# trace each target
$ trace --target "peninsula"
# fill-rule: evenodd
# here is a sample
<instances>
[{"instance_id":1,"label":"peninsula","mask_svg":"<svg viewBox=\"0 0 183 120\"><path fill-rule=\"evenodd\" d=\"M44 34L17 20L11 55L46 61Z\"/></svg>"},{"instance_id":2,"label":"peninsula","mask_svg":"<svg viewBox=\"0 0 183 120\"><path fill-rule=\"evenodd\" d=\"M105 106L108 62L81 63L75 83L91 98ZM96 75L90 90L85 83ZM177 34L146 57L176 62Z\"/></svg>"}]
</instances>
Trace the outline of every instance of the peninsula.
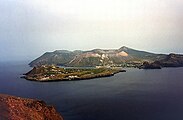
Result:
<instances>
[{"instance_id":1,"label":"peninsula","mask_svg":"<svg viewBox=\"0 0 183 120\"><path fill-rule=\"evenodd\" d=\"M42 82L57 81L61 81L76 80L80 80L96 78L103 77L113 76L115 74L121 72L125 72L125 70L123 70L120 68L106 68L102 67L96 68L61 68L57 66L53 65L43 65L41 66L35 67L30 71L28 73L24 74L23 78L27 79L28 80L38 81Z\"/></svg>"}]
</instances>

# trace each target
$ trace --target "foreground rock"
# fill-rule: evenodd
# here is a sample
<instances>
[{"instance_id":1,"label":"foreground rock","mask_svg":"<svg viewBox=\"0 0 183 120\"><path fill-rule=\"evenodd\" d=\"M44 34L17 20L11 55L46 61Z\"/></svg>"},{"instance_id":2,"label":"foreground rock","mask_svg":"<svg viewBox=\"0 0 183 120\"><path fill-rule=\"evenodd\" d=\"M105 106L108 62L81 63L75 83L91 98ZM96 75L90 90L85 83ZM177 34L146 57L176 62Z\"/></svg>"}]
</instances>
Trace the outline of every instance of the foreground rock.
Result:
<instances>
[{"instance_id":1,"label":"foreground rock","mask_svg":"<svg viewBox=\"0 0 183 120\"><path fill-rule=\"evenodd\" d=\"M23 98L12 96L1 94L0 95L0 119L3 120L63 120L63 119L56 111L54 107L52 106L47 106L45 102L37 100Z\"/></svg>"},{"instance_id":2,"label":"foreground rock","mask_svg":"<svg viewBox=\"0 0 183 120\"><path fill-rule=\"evenodd\" d=\"M103 77L113 76L115 74L120 72L124 72L126 71L118 68L92 68L88 69L70 68L60 68L56 66L52 65L49 65L45 66L45 65L43 66L35 67L30 71L23 76L23 78L28 79L26 80L31 80L43 82L48 81L55 81L72 80L80 80L96 78Z\"/></svg>"}]
</instances>

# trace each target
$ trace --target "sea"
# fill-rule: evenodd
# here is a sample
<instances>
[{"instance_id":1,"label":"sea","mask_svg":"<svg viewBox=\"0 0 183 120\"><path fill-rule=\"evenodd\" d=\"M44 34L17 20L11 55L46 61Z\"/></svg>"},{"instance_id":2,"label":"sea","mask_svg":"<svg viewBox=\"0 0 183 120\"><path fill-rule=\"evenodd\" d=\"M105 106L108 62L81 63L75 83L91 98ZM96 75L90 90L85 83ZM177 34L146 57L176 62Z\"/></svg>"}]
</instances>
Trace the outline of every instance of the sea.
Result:
<instances>
[{"instance_id":1,"label":"sea","mask_svg":"<svg viewBox=\"0 0 183 120\"><path fill-rule=\"evenodd\" d=\"M32 69L28 65L29 61L25 61L21 62L0 62L0 93L18 96L27 98L31 98L43 100L48 104L54 106L57 110L64 118L64 120L183 120L183 68L166 68L154 70L145 70L133 68L126 68L127 72L122 72L110 77L99 78L87 80L73 81L45 82L40 82L30 81L20 78L22 74L27 72Z\"/></svg>"}]
</instances>

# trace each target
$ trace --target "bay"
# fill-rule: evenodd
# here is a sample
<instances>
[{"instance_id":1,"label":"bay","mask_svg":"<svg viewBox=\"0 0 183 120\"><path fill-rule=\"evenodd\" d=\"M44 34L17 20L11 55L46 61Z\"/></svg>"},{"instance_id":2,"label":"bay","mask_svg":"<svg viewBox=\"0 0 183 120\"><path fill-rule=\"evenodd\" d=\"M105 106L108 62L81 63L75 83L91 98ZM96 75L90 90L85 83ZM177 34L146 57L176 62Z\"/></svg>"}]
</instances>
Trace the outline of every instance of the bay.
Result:
<instances>
[{"instance_id":1,"label":"bay","mask_svg":"<svg viewBox=\"0 0 183 120\"><path fill-rule=\"evenodd\" d=\"M133 120L183 120L183 68L165 68L158 70L143 70L132 68L130 69L128 68L126 73L119 73L111 77L99 78L89 80L73 81L47 82L42 83L40 82L28 81L24 79L20 78L22 74L27 72L31 69L28 65L28 62L25 61L21 62L12 62L0 63L0 93L14 95L22 97L40 99L45 101L49 104L55 106L58 111L62 114L65 120Z\"/></svg>"}]
</instances>

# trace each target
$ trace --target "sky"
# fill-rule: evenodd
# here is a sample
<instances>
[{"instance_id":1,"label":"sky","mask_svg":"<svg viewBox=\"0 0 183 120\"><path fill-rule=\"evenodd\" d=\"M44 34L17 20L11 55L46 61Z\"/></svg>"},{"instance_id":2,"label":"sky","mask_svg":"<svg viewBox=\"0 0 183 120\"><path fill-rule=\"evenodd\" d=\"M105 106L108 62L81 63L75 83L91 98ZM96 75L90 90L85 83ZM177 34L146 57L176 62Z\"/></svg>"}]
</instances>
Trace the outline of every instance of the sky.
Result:
<instances>
[{"instance_id":1,"label":"sky","mask_svg":"<svg viewBox=\"0 0 183 120\"><path fill-rule=\"evenodd\" d=\"M179 53L183 53L183 13L182 15L183 7L183 0L0 0L0 61L23 60L32 60L46 52L62 49L71 50L88 50L96 48L100 48L109 49L118 48L125 46L140 50L144 50L157 53L170 53L174 52Z\"/></svg>"}]
</instances>

